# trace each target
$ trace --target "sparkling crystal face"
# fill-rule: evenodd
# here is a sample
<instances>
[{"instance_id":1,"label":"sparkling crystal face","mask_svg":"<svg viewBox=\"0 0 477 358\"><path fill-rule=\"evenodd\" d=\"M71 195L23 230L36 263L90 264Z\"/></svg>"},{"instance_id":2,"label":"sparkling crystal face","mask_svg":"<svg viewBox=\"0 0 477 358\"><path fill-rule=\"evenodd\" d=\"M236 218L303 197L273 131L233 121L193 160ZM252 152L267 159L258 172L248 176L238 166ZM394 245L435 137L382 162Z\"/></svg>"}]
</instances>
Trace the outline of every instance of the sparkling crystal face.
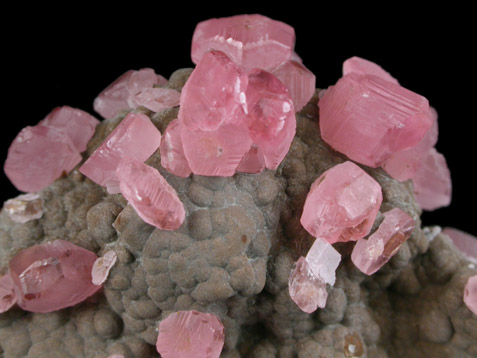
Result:
<instances>
[{"instance_id":1,"label":"sparkling crystal face","mask_svg":"<svg viewBox=\"0 0 477 358\"><path fill-rule=\"evenodd\" d=\"M34 262L24 271L19 275L22 291L25 299L30 300L38 297L61 279L64 277L60 262L57 257L50 257L45 259L39 260Z\"/></svg>"}]
</instances>

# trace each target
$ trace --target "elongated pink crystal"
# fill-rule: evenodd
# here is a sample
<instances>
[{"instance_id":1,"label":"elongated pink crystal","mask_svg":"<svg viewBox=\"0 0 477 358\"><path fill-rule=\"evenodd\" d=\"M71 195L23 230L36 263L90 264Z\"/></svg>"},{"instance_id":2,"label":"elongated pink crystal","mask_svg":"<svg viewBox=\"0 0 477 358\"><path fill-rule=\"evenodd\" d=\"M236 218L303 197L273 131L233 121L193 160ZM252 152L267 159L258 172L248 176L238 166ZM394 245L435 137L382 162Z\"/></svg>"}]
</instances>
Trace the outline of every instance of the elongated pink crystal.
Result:
<instances>
[{"instance_id":1,"label":"elongated pink crystal","mask_svg":"<svg viewBox=\"0 0 477 358\"><path fill-rule=\"evenodd\" d=\"M53 242L34 246L23 250L13 257L9 264L9 271L14 283L18 304L22 309L33 312L50 312L75 305L79 303L96 292L101 286L94 285L91 281L91 271L93 264L97 257L94 253L66 241L59 240Z\"/></svg>"},{"instance_id":2,"label":"elongated pink crystal","mask_svg":"<svg viewBox=\"0 0 477 358\"><path fill-rule=\"evenodd\" d=\"M477 237L470 234L454 228L448 227L443 229L442 233L448 236L452 240L454 244L461 252L465 256L471 261L477 263Z\"/></svg>"},{"instance_id":3,"label":"elongated pink crystal","mask_svg":"<svg viewBox=\"0 0 477 358\"><path fill-rule=\"evenodd\" d=\"M96 285L102 285L106 280L108 276L109 272L116 262L117 258L117 253L113 250L109 250L102 256L97 259L94 263L92 267L92 283Z\"/></svg>"},{"instance_id":4,"label":"elongated pink crystal","mask_svg":"<svg viewBox=\"0 0 477 358\"><path fill-rule=\"evenodd\" d=\"M380 185L364 171L355 164L348 161L325 171L312 185L306 199L301 220L301 224L311 235L325 239L330 243L341 241L355 241L366 236L369 232L379 210L382 200L382 194Z\"/></svg>"},{"instance_id":5,"label":"elongated pink crystal","mask_svg":"<svg viewBox=\"0 0 477 358\"><path fill-rule=\"evenodd\" d=\"M147 223L161 229L168 230L176 230L181 226L185 218L185 210L176 192L156 169L136 160L125 158L118 166L116 172L120 182L120 190L123 195L134 208L139 216Z\"/></svg>"},{"instance_id":6,"label":"elongated pink crystal","mask_svg":"<svg viewBox=\"0 0 477 358\"><path fill-rule=\"evenodd\" d=\"M269 70L286 61L291 59L295 42L295 33L292 27L282 22L276 21L261 15L255 14L253 15L243 15L207 20L199 23L194 31L191 54L193 62L197 64L209 51L214 50L222 51L236 63L242 66L248 71L254 68L260 68Z\"/></svg>"},{"instance_id":7,"label":"elongated pink crystal","mask_svg":"<svg viewBox=\"0 0 477 358\"><path fill-rule=\"evenodd\" d=\"M7 311L16 304L17 300L15 292L14 285L13 281L9 273L8 273L0 277L0 314Z\"/></svg>"},{"instance_id":8,"label":"elongated pink crystal","mask_svg":"<svg viewBox=\"0 0 477 358\"><path fill-rule=\"evenodd\" d=\"M80 172L98 184L108 187L108 193L118 193L118 181L116 173L116 169L121 159L125 156L131 157L138 161L143 162L149 158L157 149L160 145L161 137L159 130L155 127L147 116L141 113L129 113L80 168Z\"/></svg>"},{"instance_id":9,"label":"elongated pink crystal","mask_svg":"<svg viewBox=\"0 0 477 358\"><path fill-rule=\"evenodd\" d=\"M348 59L344 61L343 66L343 70L342 72L344 76L350 73L356 73L361 75L366 74L373 75L395 84L399 84L399 82L380 66L373 62L356 56Z\"/></svg>"},{"instance_id":10,"label":"elongated pink crystal","mask_svg":"<svg viewBox=\"0 0 477 358\"><path fill-rule=\"evenodd\" d=\"M182 177L188 177L191 173L184 151L182 140L182 123L176 119L169 123L162 137L160 146L161 160L161 165L167 170L177 176Z\"/></svg>"},{"instance_id":11,"label":"elongated pink crystal","mask_svg":"<svg viewBox=\"0 0 477 358\"><path fill-rule=\"evenodd\" d=\"M477 275L470 277L467 282L464 291L464 302L469 309L470 310L475 314L473 315L477 315Z\"/></svg>"},{"instance_id":12,"label":"elongated pink crystal","mask_svg":"<svg viewBox=\"0 0 477 358\"><path fill-rule=\"evenodd\" d=\"M180 93L176 90L164 88L146 88L137 94L133 99L135 107L142 106L154 112L159 112L166 109L174 107L179 105L180 99Z\"/></svg>"},{"instance_id":13,"label":"elongated pink crystal","mask_svg":"<svg viewBox=\"0 0 477 358\"><path fill-rule=\"evenodd\" d=\"M43 214L43 204L42 200L38 194L34 193L29 193L27 194L20 195L15 198L7 200L4 204L3 208L7 213L11 220L18 223L25 223L29 221L41 218Z\"/></svg>"},{"instance_id":14,"label":"elongated pink crystal","mask_svg":"<svg viewBox=\"0 0 477 358\"><path fill-rule=\"evenodd\" d=\"M384 214L384 219L376 231L367 240L363 239L357 241L351 256L352 261L359 270L368 275L372 275L382 267L398 251L401 246L411 235L415 225L414 220L405 212L398 208L394 208Z\"/></svg>"},{"instance_id":15,"label":"elongated pink crystal","mask_svg":"<svg viewBox=\"0 0 477 358\"><path fill-rule=\"evenodd\" d=\"M215 315L191 310L193 311L181 311L173 313L159 323L159 333L156 344L156 347L162 358L219 358L224 344L224 327L220 321Z\"/></svg>"},{"instance_id":16,"label":"elongated pink crystal","mask_svg":"<svg viewBox=\"0 0 477 358\"><path fill-rule=\"evenodd\" d=\"M347 156L353 160L371 167L380 166L394 153L413 147L419 143L432 124L432 119L429 115L429 104L427 99L398 85L372 75L361 75L354 73L350 73L339 80L336 85L326 91L319 102L320 116L320 128L322 137L331 147Z\"/></svg>"},{"instance_id":17,"label":"elongated pink crystal","mask_svg":"<svg viewBox=\"0 0 477 358\"><path fill-rule=\"evenodd\" d=\"M26 192L36 192L41 190L51 184L64 173L68 173L80 162L82 158L77 149L64 131L51 127L40 125L33 127L26 127L21 130L10 146L4 168L5 173L12 183L18 190Z\"/></svg>"}]
</instances>

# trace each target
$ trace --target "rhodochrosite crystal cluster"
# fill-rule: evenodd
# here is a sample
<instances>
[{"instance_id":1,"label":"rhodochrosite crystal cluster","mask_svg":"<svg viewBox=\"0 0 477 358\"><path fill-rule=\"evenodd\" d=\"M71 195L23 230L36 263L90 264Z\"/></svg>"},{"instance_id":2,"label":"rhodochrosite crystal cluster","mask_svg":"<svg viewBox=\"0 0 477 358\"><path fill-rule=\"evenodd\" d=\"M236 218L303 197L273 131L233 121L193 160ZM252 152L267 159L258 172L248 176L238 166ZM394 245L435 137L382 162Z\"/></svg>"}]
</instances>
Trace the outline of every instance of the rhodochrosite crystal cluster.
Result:
<instances>
[{"instance_id":1,"label":"rhodochrosite crystal cluster","mask_svg":"<svg viewBox=\"0 0 477 358\"><path fill-rule=\"evenodd\" d=\"M196 68L175 71L168 80L149 68L127 71L97 96L93 108L105 120L99 121L85 112L65 106L56 109L35 126L23 129L11 144L4 171L22 194L5 202L0 217L0 357L194 358L391 357L477 357L477 239L453 228L421 227L420 212L448 205L451 193L450 175L443 156L434 149L438 136L437 113L424 97L405 88L379 65L355 56L343 62L343 77L326 90L315 90L315 78L294 51L295 35L293 27L261 15L241 15L200 22L193 35L191 56Z\"/></svg>"}]
</instances>

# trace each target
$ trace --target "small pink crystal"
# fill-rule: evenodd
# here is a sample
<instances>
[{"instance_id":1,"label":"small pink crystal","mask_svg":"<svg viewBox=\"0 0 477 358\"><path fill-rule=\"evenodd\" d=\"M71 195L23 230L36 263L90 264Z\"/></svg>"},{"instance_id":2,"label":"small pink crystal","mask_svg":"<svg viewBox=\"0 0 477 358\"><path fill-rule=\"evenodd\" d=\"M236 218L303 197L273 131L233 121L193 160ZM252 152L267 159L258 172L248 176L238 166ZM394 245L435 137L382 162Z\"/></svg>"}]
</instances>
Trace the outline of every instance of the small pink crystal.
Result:
<instances>
[{"instance_id":1,"label":"small pink crystal","mask_svg":"<svg viewBox=\"0 0 477 358\"><path fill-rule=\"evenodd\" d=\"M185 127L191 130L195 130L200 129L206 131L215 130L223 123L232 123L239 125L244 119L244 109L246 109L246 99L245 92L248 82L247 74L235 64L223 53L219 51L211 51L204 56L193 71L182 90L180 100L179 119Z\"/></svg>"},{"instance_id":2,"label":"small pink crystal","mask_svg":"<svg viewBox=\"0 0 477 358\"><path fill-rule=\"evenodd\" d=\"M463 298L464 302L471 312L472 311L476 316L477 314L477 275L470 277L467 282L464 291L464 296Z\"/></svg>"},{"instance_id":3,"label":"small pink crystal","mask_svg":"<svg viewBox=\"0 0 477 358\"><path fill-rule=\"evenodd\" d=\"M419 143L432 124L432 119L429 115L429 104L427 99L400 86L372 75L361 75L354 73L350 73L339 80L332 88L328 89L318 103L320 111L320 128L322 137L331 147L347 156L353 160L374 168L380 166L394 153L413 147Z\"/></svg>"},{"instance_id":4,"label":"small pink crystal","mask_svg":"<svg viewBox=\"0 0 477 358\"><path fill-rule=\"evenodd\" d=\"M172 89L162 88L146 88L137 94L133 99L135 106L142 106L154 112L159 112L166 109L174 107L179 105L180 99L180 92Z\"/></svg>"},{"instance_id":5,"label":"small pink crystal","mask_svg":"<svg viewBox=\"0 0 477 358\"><path fill-rule=\"evenodd\" d=\"M257 145L252 145L252 146L242 159L236 169L237 172L249 173L254 174L262 172L265 168L265 163L262 151Z\"/></svg>"},{"instance_id":6,"label":"small pink crystal","mask_svg":"<svg viewBox=\"0 0 477 358\"><path fill-rule=\"evenodd\" d=\"M271 71L271 73L277 77L286 87L288 90L293 102L295 112L299 111L307 104L314 94L316 86L316 76L302 64L296 61L291 60L287 61Z\"/></svg>"},{"instance_id":7,"label":"small pink crystal","mask_svg":"<svg viewBox=\"0 0 477 358\"><path fill-rule=\"evenodd\" d=\"M187 160L185 156L181 137L182 131L182 123L176 119L169 123L162 137L160 147L161 161L161 165L170 172L175 175L181 177L188 177L191 173Z\"/></svg>"},{"instance_id":8,"label":"small pink crystal","mask_svg":"<svg viewBox=\"0 0 477 358\"><path fill-rule=\"evenodd\" d=\"M442 233L448 236L453 242L457 249L459 249L463 255L467 257L471 262L477 263L477 237L473 236L472 235L457 229L449 227L445 227Z\"/></svg>"},{"instance_id":9,"label":"small pink crystal","mask_svg":"<svg viewBox=\"0 0 477 358\"><path fill-rule=\"evenodd\" d=\"M26 127L21 130L10 146L4 166L5 173L12 183L18 190L26 192L36 192L41 190L50 185L63 174L71 171L81 160L81 156L69 137L61 130L51 127L38 125L34 127Z\"/></svg>"},{"instance_id":10,"label":"small pink crystal","mask_svg":"<svg viewBox=\"0 0 477 358\"><path fill-rule=\"evenodd\" d=\"M120 354L113 354L111 355L110 355L106 358L124 358L124 355Z\"/></svg>"},{"instance_id":11,"label":"small pink crystal","mask_svg":"<svg viewBox=\"0 0 477 358\"><path fill-rule=\"evenodd\" d=\"M4 204L4 209L7 213L11 220L18 223L25 223L29 221L41 218L43 214L43 204L42 200L38 194L32 193L20 195L15 198L7 200Z\"/></svg>"},{"instance_id":12,"label":"small pink crystal","mask_svg":"<svg viewBox=\"0 0 477 358\"><path fill-rule=\"evenodd\" d=\"M181 311L170 314L167 318L161 321L159 325L159 334L157 340L156 347L162 358L219 358L224 344L224 327L216 315L193 311Z\"/></svg>"},{"instance_id":13,"label":"small pink crystal","mask_svg":"<svg viewBox=\"0 0 477 358\"><path fill-rule=\"evenodd\" d=\"M415 225L414 220L405 212L398 208L394 208L384 214L384 219L376 231L366 240L364 239L358 240L352 252L351 258L356 267L365 274L372 275L382 267L398 251L401 246L411 235Z\"/></svg>"},{"instance_id":14,"label":"small pink crystal","mask_svg":"<svg viewBox=\"0 0 477 358\"><path fill-rule=\"evenodd\" d=\"M118 166L116 172L120 182L120 190L123 195L134 208L139 216L147 223L161 229L168 230L176 230L181 226L185 218L185 211L183 206L175 191L157 170L139 161L134 160L130 158L125 158Z\"/></svg>"},{"instance_id":15,"label":"small pink crystal","mask_svg":"<svg viewBox=\"0 0 477 358\"><path fill-rule=\"evenodd\" d=\"M210 50L217 50L222 51L236 63L242 66L248 71L254 68L271 69L284 62L291 59L295 42L295 33L292 27L282 22L276 21L261 15L256 14L252 15L241 15L207 20L199 23L194 31L191 54L193 62L197 64Z\"/></svg>"},{"instance_id":16,"label":"small pink crystal","mask_svg":"<svg viewBox=\"0 0 477 358\"><path fill-rule=\"evenodd\" d=\"M350 73L356 73L362 75L367 74L376 76L395 84L399 84L399 82L380 66L375 63L365 59L356 56L348 59L344 61L343 66L343 70L342 72L344 76Z\"/></svg>"},{"instance_id":17,"label":"small pink crystal","mask_svg":"<svg viewBox=\"0 0 477 358\"><path fill-rule=\"evenodd\" d=\"M69 137L76 148L80 153L85 151L88 143L95 131L96 126L100 123L96 118L84 111L66 106L55 108L46 118L39 122L40 125L52 127L64 131Z\"/></svg>"},{"instance_id":18,"label":"small pink crystal","mask_svg":"<svg viewBox=\"0 0 477 358\"><path fill-rule=\"evenodd\" d=\"M301 224L311 235L325 239L330 243L341 241L355 241L366 236L369 232L379 210L382 200L382 194L380 185L364 171L355 164L348 161L325 171L312 185L306 199L301 220Z\"/></svg>"},{"instance_id":19,"label":"small pink crystal","mask_svg":"<svg viewBox=\"0 0 477 358\"><path fill-rule=\"evenodd\" d=\"M156 151L160 144L161 139L161 135L159 131L145 114L137 113L129 113L80 168L80 172L98 184L107 187L109 193L118 193L119 188L116 173L116 169L121 159L125 156L131 157L141 162L145 161Z\"/></svg>"},{"instance_id":20,"label":"small pink crystal","mask_svg":"<svg viewBox=\"0 0 477 358\"><path fill-rule=\"evenodd\" d=\"M0 277L0 313L6 312L12 307L14 306L17 300L14 288L14 284L12 279L9 273L8 273Z\"/></svg>"},{"instance_id":21,"label":"small pink crystal","mask_svg":"<svg viewBox=\"0 0 477 358\"><path fill-rule=\"evenodd\" d=\"M97 257L94 253L63 240L56 240L52 242L33 246L21 251L10 260L9 267L10 273L14 283L18 304L22 309L33 312L50 312L75 305L79 303L96 292L101 286L92 285L91 271L93 264Z\"/></svg>"},{"instance_id":22,"label":"small pink crystal","mask_svg":"<svg viewBox=\"0 0 477 358\"><path fill-rule=\"evenodd\" d=\"M451 197L452 187L450 173L444 156L436 151L433 147L428 153L428 154L412 179L414 186L414 193L417 201L424 210L434 210L438 208L448 206L451 201Z\"/></svg>"},{"instance_id":23,"label":"small pink crystal","mask_svg":"<svg viewBox=\"0 0 477 358\"><path fill-rule=\"evenodd\" d=\"M106 280L108 276L109 272L116 262L117 258L117 253L113 250L109 250L102 256L97 259L94 263L92 267L92 283L96 285L102 285Z\"/></svg>"},{"instance_id":24,"label":"small pink crystal","mask_svg":"<svg viewBox=\"0 0 477 358\"><path fill-rule=\"evenodd\" d=\"M325 240L317 237L316 239L306 256L306 260L315 276L320 277L322 281L331 285L334 285L335 281L335 272L341 260L341 255L334 249L332 245Z\"/></svg>"}]
</instances>

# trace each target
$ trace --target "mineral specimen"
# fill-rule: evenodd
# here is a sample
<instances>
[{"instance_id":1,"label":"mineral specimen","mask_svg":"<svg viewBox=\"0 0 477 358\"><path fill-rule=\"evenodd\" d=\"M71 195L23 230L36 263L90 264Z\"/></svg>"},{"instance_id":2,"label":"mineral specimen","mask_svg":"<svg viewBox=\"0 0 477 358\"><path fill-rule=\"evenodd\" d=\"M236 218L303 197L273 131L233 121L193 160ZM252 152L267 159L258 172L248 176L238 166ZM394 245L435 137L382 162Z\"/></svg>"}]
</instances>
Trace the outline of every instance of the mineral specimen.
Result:
<instances>
[{"instance_id":1,"label":"mineral specimen","mask_svg":"<svg viewBox=\"0 0 477 358\"><path fill-rule=\"evenodd\" d=\"M188 177L191 173L187 160L185 156L182 141L182 123L176 119L169 123L163 135L160 146L161 161L161 165L170 172L175 175L181 177Z\"/></svg>"},{"instance_id":2,"label":"mineral specimen","mask_svg":"<svg viewBox=\"0 0 477 358\"><path fill-rule=\"evenodd\" d=\"M7 200L4 204L3 208L7 213L11 220L18 223L25 223L29 221L41 218L43 215L43 205L42 200L38 194L33 193L29 193L20 195L15 198Z\"/></svg>"},{"instance_id":3,"label":"mineral specimen","mask_svg":"<svg viewBox=\"0 0 477 358\"><path fill-rule=\"evenodd\" d=\"M106 252L105 251L104 255L97 259L95 261L92 267L92 283L96 285L102 285L106 280L108 276L109 272L116 262L117 258L117 254L114 250L110 250Z\"/></svg>"},{"instance_id":4,"label":"mineral specimen","mask_svg":"<svg viewBox=\"0 0 477 358\"><path fill-rule=\"evenodd\" d=\"M154 112L159 112L166 109L174 107L179 105L180 97L180 93L176 90L164 88L145 88L133 98L133 102L138 106L142 106Z\"/></svg>"},{"instance_id":5,"label":"mineral specimen","mask_svg":"<svg viewBox=\"0 0 477 358\"><path fill-rule=\"evenodd\" d=\"M376 76L381 78L385 80L398 85L400 83L380 66L375 63L359 57L355 56L348 59L343 63L342 71L343 77L350 73L355 73L361 75L367 74Z\"/></svg>"},{"instance_id":6,"label":"mineral specimen","mask_svg":"<svg viewBox=\"0 0 477 358\"><path fill-rule=\"evenodd\" d=\"M474 236L460 230L453 228L447 227L441 232L446 235L450 238L457 249L472 262L477 263L477 238Z\"/></svg>"},{"instance_id":7,"label":"mineral specimen","mask_svg":"<svg viewBox=\"0 0 477 358\"><path fill-rule=\"evenodd\" d=\"M464 301L467 307L477 316L477 275L469 278L465 287L464 296Z\"/></svg>"}]
</instances>

